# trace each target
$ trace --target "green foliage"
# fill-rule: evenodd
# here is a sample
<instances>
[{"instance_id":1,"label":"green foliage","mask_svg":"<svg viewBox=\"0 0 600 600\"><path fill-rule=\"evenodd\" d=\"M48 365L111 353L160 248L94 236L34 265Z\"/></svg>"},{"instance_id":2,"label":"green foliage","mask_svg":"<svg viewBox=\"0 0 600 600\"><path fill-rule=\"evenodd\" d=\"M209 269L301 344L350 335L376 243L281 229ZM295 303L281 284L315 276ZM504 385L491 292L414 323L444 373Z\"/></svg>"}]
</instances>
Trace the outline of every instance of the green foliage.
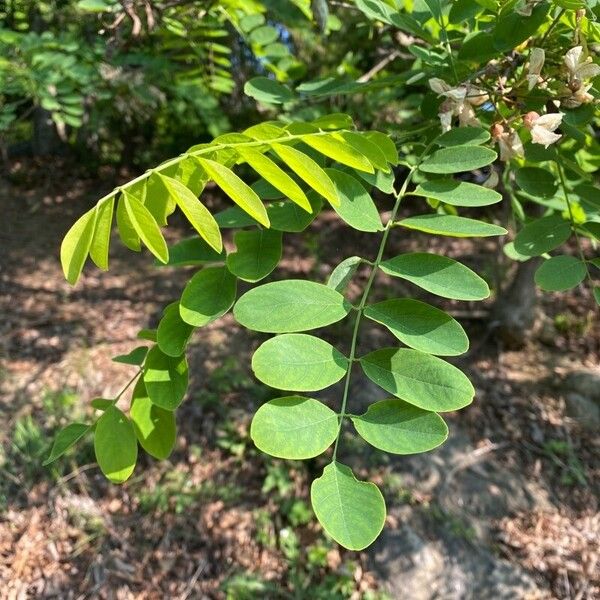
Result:
<instances>
[{"instance_id":1,"label":"green foliage","mask_svg":"<svg viewBox=\"0 0 600 600\"><path fill-rule=\"evenodd\" d=\"M208 26L220 31L227 21L263 66L258 78L249 69L244 88L266 117L238 134L218 135L212 142L200 143L112 191L76 222L63 241L61 259L67 280L77 282L88 254L100 268L107 268L113 211L122 242L133 251L145 245L161 264L198 266L180 297L166 308L156 331L142 334L153 346L116 360L140 366L129 417L110 403L96 405L102 412L94 431L99 467L111 480L124 481L134 469L138 441L150 455L164 459L172 450L175 434L174 412L184 399L188 382L186 347L194 331L231 312L239 325L253 331L278 335L260 343L251 362L257 380L290 394L263 403L252 420L251 437L257 447L272 456L288 459L318 458L324 472L311 485L311 505L324 530L344 547L358 551L376 540L385 522L385 501L375 484L361 481L337 457L349 419L366 442L385 452L409 454L431 450L444 441L449 431L438 413L458 410L472 403L476 390L462 371L438 356L457 356L469 350L468 338L459 323L443 310L411 297L372 302L372 289L396 277L438 297L473 302L490 297L489 284L474 271L454 258L423 251L388 256L391 236L428 234L472 238L514 235L504 254L522 262L539 255L545 259L534 277L541 288L557 292L593 280L585 253L596 247L600 217L595 173L599 166L594 82L600 71L587 49L600 41L599 6L594 2L576 15L574 3L467 1L384 2L356 0L351 10L345 4L326 14L321 3L312 8L319 27L349 52L326 58L313 68L292 57L259 1L254 10L233 0L225 18L208 9ZM289 236L304 231L323 212L380 241L376 256L350 256L334 268L326 282L283 278L277 267ZM362 356L358 352L363 316L387 329L403 346L376 349ZM357 368L381 389L383 398L360 415L350 413ZM161 229L178 208L197 234L167 249ZM175 49L186 48L185 25L191 26L190 40L198 33L184 8L178 19L163 20ZM215 92L232 93L224 48L212 48L222 59L206 85ZM213 216L199 197L212 182L235 204ZM321 337L321 329L342 322L351 335L336 348ZM294 394L326 389L343 380L338 403ZM246 442L225 431L219 443L240 457ZM82 431L82 425L58 437L55 455ZM298 54L309 57L319 42L305 35ZM298 542L292 535L280 544L290 556L298 556ZM418 39L401 53L396 50L400 32ZM233 229L234 251L223 249L222 231ZM409 196L412 214L398 218L401 203ZM578 249L554 256L547 254L570 242ZM383 131L359 131L352 117ZM257 285L238 296L238 280ZM391 210L380 203L382 194L393 196ZM356 297L358 267L366 279ZM216 43L203 41L198 56ZM377 64L365 74L361 67L377 59Z\"/></svg>"}]
</instances>

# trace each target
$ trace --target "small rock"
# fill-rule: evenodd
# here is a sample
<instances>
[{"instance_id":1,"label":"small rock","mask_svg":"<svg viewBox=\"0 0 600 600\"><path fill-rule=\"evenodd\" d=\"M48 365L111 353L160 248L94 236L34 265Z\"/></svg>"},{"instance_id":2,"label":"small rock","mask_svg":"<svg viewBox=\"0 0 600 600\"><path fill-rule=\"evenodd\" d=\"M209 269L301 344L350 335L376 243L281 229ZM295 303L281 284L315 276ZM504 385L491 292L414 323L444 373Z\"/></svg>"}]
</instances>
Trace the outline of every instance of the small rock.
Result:
<instances>
[{"instance_id":1,"label":"small rock","mask_svg":"<svg viewBox=\"0 0 600 600\"><path fill-rule=\"evenodd\" d=\"M583 427L587 429L593 430L600 427L600 405L597 403L578 393L570 392L565 397L567 415L575 420Z\"/></svg>"},{"instance_id":2,"label":"small rock","mask_svg":"<svg viewBox=\"0 0 600 600\"><path fill-rule=\"evenodd\" d=\"M600 403L600 371L577 371L569 374L562 385L563 389L568 392L574 392L590 400Z\"/></svg>"}]
</instances>

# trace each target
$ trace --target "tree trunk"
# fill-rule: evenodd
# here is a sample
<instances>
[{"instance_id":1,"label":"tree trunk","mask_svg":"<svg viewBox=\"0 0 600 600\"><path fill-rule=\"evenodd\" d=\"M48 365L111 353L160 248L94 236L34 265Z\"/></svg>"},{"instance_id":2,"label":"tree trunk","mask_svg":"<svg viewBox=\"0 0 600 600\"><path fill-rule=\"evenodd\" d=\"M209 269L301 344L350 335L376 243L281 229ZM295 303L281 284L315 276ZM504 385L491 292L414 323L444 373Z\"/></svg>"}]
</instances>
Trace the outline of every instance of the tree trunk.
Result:
<instances>
[{"instance_id":1,"label":"tree trunk","mask_svg":"<svg viewBox=\"0 0 600 600\"><path fill-rule=\"evenodd\" d=\"M512 281L509 286L499 293L493 308L490 325L496 337L509 348L517 349L523 347L534 327L536 319L537 291L534 280L534 273L542 262L541 258L537 257L524 262L519 263Z\"/></svg>"}]
</instances>

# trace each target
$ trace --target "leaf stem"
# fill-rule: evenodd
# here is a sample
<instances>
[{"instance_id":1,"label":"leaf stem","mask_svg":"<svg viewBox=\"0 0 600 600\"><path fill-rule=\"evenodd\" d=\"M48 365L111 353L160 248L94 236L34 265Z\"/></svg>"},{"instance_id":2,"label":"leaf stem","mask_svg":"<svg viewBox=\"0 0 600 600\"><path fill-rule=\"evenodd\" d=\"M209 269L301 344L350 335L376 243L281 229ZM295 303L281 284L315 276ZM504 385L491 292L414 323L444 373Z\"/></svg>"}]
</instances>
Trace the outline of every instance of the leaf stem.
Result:
<instances>
[{"instance_id":1,"label":"leaf stem","mask_svg":"<svg viewBox=\"0 0 600 600\"><path fill-rule=\"evenodd\" d=\"M186 159L195 157L225 149L240 147L253 147L285 142L304 138L308 135L315 136L329 135L333 132L327 131L315 131L314 133L302 134L290 134L277 138L266 140L255 140L247 142L227 143L210 145L192 152L186 152L166 161L154 168L146 171L137 177L122 185L118 186L109 193L98 200L98 204L105 202L120 192L148 178L154 173L159 173L180 162ZM347 130L335 130L338 132Z\"/></svg>"},{"instance_id":2,"label":"leaf stem","mask_svg":"<svg viewBox=\"0 0 600 600\"><path fill-rule=\"evenodd\" d=\"M402 200L411 181L414 174L422 161L426 156L433 143L432 141L426 148L420 158L417 164L411 167L400 189L395 194L395 203L385 227L376 258L373 262L370 274L364 289L360 302L358 306L353 329L349 359L349 367L346 374L342 399L342 403L339 415L340 419L338 433L336 438L333 452L332 461L336 461L338 448L345 417L349 415L346 411L352 371L352 366L359 360L356 356L356 350L360 325L364 309L366 305L370 291L376 275L384 253L387 241Z\"/></svg>"}]
</instances>

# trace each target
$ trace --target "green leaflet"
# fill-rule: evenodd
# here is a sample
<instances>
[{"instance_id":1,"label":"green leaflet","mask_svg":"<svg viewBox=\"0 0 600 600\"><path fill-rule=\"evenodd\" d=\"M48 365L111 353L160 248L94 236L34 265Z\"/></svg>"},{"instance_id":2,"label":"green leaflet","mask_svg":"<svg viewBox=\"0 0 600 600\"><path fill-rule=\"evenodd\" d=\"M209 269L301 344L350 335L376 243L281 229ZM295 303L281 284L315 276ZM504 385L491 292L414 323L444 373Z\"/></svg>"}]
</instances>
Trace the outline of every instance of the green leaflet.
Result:
<instances>
[{"instance_id":1,"label":"green leaflet","mask_svg":"<svg viewBox=\"0 0 600 600\"><path fill-rule=\"evenodd\" d=\"M282 161L295 173L313 189L327 200L334 206L338 206L340 202L334 184L324 171L314 160L298 150L288 145L274 143L270 145Z\"/></svg>"},{"instance_id":2,"label":"green leaflet","mask_svg":"<svg viewBox=\"0 0 600 600\"><path fill-rule=\"evenodd\" d=\"M366 375L375 383L393 395L425 410L440 412L453 411L464 407L472 402L475 391L468 378L457 368L441 359L413 349L384 348L370 353L360 359L360 363Z\"/></svg>"},{"instance_id":3,"label":"green leaflet","mask_svg":"<svg viewBox=\"0 0 600 600\"><path fill-rule=\"evenodd\" d=\"M96 219L94 232L92 242L90 248L90 256L93 262L102 270L108 270L108 260L111 230L115 200L113 195L112 197L96 206Z\"/></svg>"},{"instance_id":4,"label":"green leaflet","mask_svg":"<svg viewBox=\"0 0 600 600\"><path fill-rule=\"evenodd\" d=\"M89 252L93 240L96 218L96 209L95 207L79 218L69 230L62 241L60 253L61 263L64 275L68 282L72 285L76 283L79 278Z\"/></svg>"},{"instance_id":5,"label":"green leaflet","mask_svg":"<svg viewBox=\"0 0 600 600\"><path fill-rule=\"evenodd\" d=\"M515 177L516 181L520 188L529 194L535 197L541 196L545 198L552 198L555 194L557 190L557 183L551 172L545 169L534 167L523 167L517 170Z\"/></svg>"},{"instance_id":6,"label":"green leaflet","mask_svg":"<svg viewBox=\"0 0 600 600\"><path fill-rule=\"evenodd\" d=\"M322 206L322 201L319 195L312 191L307 196L312 208L312 213L308 213L297 205L287 200L278 202L273 202L267 206L267 213L271 222L271 229L284 232L300 232L307 228L312 222L320 211ZM216 215L216 219L221 228L232 228L245 227L259 224L237 207L231 207L221 212Z\"/></svg>"},{"instance_id":7,"label":"green leaflet","mask_svg":"<svg viewBox=\"0 0 600 600\"><path fill-rule=\"evenodd\" d=\"M207 173L224 192L241 208L261 224L267 228L270 224L266 210L257 194L232 171L219 163L214 161L202 158L198 158L197 160Z\"/></svg>"},{"instance_id":8,"label":"green leaflet","mask_svg":"<svg viewBox=\"0 0 600 600\"><path fill-rule=\"evenodd\" d=\"M546 291L565 291L574 287L581 283L585 278L587 274L586 266L582 261L575 257L571 256L554 256L542 263L535 273L535 283L542 289Z\"/></svg>"},{"instance_id":9,"label":"green leaflet","mask_svg":"<svg viewBox=\"0 0 600 600\"><path fill-rule=\"evenodd\" d=\"M236 247L236 252L228 254L226 263L227 267L232 274L245 281L256 282L264 278L272 272L280 261L282 252L282 234L278 231L263 229L248 231L241 231L235 234L234 240Z\"/></svg>"},{"instance_id":10,"label":"green leaflet","mask_svg":"<svg viewBox=\"0 0 600 600\"><path fill-rule=\"evenodd\" d=\"M501 201L503 196L494 190L488 189L481 186L466 182L460 182L450 179L437 179L439 180L426 181L422 182L411 194L435 199L455 206L474 207L491 205Z\"/></svg>"},{"instance_id":11,"label":"green leaflet","mask_svg":"<svg viewBox=\"0 0 600 600\"><path fill-rule=\"evenodd\" d=\"M367 131L364 135L372 142L379 147L385 156L387 161L388 162L393 165L397 165L399 161L398 153L395 145L391 138L383 133L378 131Z\"/></svg>"},{"instance_id":12,"label":"green leaflet","mask_svg":"<svg viewBox=\"0 0 600 600\"><path fill-rule=\"evenodd\" d=\"M523 227L517 234L514 241L514 249L519 253L526 256L538 256L550 251L561 245L570 237L571 229L569 222L565 220L559 215L550 215L530 222Z\"/></svg>"},{"instance_id":13,"label":"green leaflet","mask_svg":"<svg viewBox=\"0 0 600 600\"><path fill-rule=\"evenodd\" d=\"M253 149L241 147L237 149L238 154L262 177L285 196L311 214L312 208L308 199L303 191L297 183L274 162L267 156Z\"/></svg>"},{"instance_id":14,"label":"green leaflet","mask_svg":"<svg viewBox=\"0 0 600 600\"><path fill-rule=\"evenodd\" d=\"M384 325L401 341L411 348L432 354L446 356L456 356L464 353L468 350L469 342L467 335L461 325L447 313L421 301L407 298L387 300L365 307L364 315L374 321Z\"/></svg>"},{"instance_id":15,"label":"green leaflet","mask_svg":"<svg viewBox=\"0 0 600 600\"><path fill-rule=\"evenodd\" d=\"M325 467L322 476L314 480L311 487L311 501L313 509L321 525L334 540L347 549L359 551L367 547L378 537L384 526L386 511L384 498L375 484L368 482L361 482L356 479L349 467L337 462L333 462Z\"/></svg>"},{"instance_id":16,"label":"green leaflet","mask_svg":"<svg viewBox=\"0 0 600 600\"><path fill-rule=\"evenodd\" d=\"M182 320L180 313L180 307L179 302L173 302L165 308L157 329L157 343L162 352L173 357L179 357L184 353L188 342L195 328Z\"/></svg>"},{"instance_id":17,"label":"green leaflet","mask_svg":"<svg viewBox=\"0 0 600 600\"><path fill-rule=\"evenodd\" d=\"M138 450L136 438L132 424L122 411L113 405L106 409L96 424L94 439L94 447L97 462L104 475L113 483L122 483L130 477L136 465Z\"/></svg>"},{"instance_id":18,"label":"green leaflet","mask_svg":"<svg viewBox=\"0 0 600 600\"><path fill-rule=\"evenodd\" d=\"M124 190L122 193L124 207L130 222L135 232L148 248L161 262L168 263L168 249L159 227L152 215L144 205L133 196Z\"/></svg>"},{"instance_id":19,"label":"green leaflet","mask_svg":"<svg viewBox=\"0 0 600 600\"><path fill-rule=\"evenodd\" d=\"M434 294L447 298L462 300L481 300L487 298L490 293L487 283L473 271L464 265L448 257L427 253L407 253L382 262L379 267L387 274L405 279Z\"/></svg>"},{"instance_id":20,"label":"green leaflet","mask_svg":"<svg viewBox=\"0 0 600 600\"><path fill-rule=\"evenodd\" d=\"M119 236L123 244L129 249L137 252L141 251L141 241L139 236L136 232L126 210L123 194L121 195L117 203L116 218Z\"/></svg>"},{"instance_id":21,"label":"green leaflet","mask_svg":"<svg viewBox=\"0 0 600 600\"><path fill-rule=\"evenodd\" d=\"M451 147L463 145L481 145L490 139L490 134L487 130L477 127L459 127L446 132L439 136L436 141L438 145L446 147Z\"/></svg>"},{"instance_id":22,"label":"green leaflet","mask_svg":"<svg viewBox=\"0 0 600 600\"><path fill-rule=\"evenodd\" d=\"M262 405L255 414L251 424L250 435L257 448L273 457L295 460L312 458L321 454L335 441L338 431L338 418L335 412L317 400L300 396L289 396L272 400Z\"/></svg>"},{"instance_id":23,"label":"green leaflet","mask_svg":"<svg viewBox=\"0 0 600 600\"><path fill-rule=\"evenodd\" d=\"M249 329L269 333L287 333L310 330L326 326L341 320L347 315L352 307L341 294L322 284L303 280L287 280L264 284L248 291L238 300L234 308L234 316L239 323Z\"/></svg>"},{"instance_id":24,"label":"green leaflet","mask_svg":"<svg viewBox=\"0 0 600 600\"><path fill-rule=\"evenodd\" d=\"M262 382L277 389L292 391L317 391L330 386L338 381L346 374L348 367L348 360L330 344L314 336L303 334L283 334L265 341L255 352L252 359L252 366L255 376Z\"/></svg>"},{"instance_id":25,"label":"green leaflet","mask_svg":"<svg viewBox=\"0 0 600 600\"><path fill-rule=\"evenodd\" d=\"M132 396L130 415L136 437L144 450L152 456L160 460L164 460L172 453L176 440L176 426L174 413L159 407L153 404L147 394L144 382L140 379L135 386Z\"/></svg>"},{"instance_id":26,"label":"green leaflet","mask_svg":"<svg viewBox=\"0 0 600 600\"><path fill-rule=\"evenodd\" d=\"M49 456L43 463L44 466L50 464L63 455L81 439L91 428L89 425L80 423L71 423L59 431L56 436Z\"/></svg>"},{"instance_id":27,"label":"green leaflet","mask_svg":"<svg viewBox=\"0 0 600 600\"><path fill-rule=\"evenodd\" d=\"M327 282L327 286L341 293L343 293L359 266L363 259L357 256L353 256L344 260L336 266L331 273Z\"/></svg>"},{"instance_id":28,"label":"green leaflet","mask_svg":"<svg viewBox=\"0 0 600 600\"><path fill-rule=\"evenodd\" d=\"M247 96L251 97L260 102L275 104L280 104L288 102L294 98L293 92L286 86L272 79L265 77L254 77L245 83L244 88L244 92Z\"/></svg>"},{"instance_id":29,"label":"green leaflet","mask_svg":"<svg viewBox=\"0 0 600 600\"><path fill-rule=\"evenodd\" d=\"M196 236L184 239L177 243L169 249L169 262L165 265L157 261L156 266L172 266L174 267L202 265L208 263L213 263L224 262L226 258L226 254L224 250L218 253L203 240Z\"/></svg>"},{"instance_id":30,"label":"green leaflet","mask_svg":"<svg viewBox=\"0 0 600 600\"><path fill-rule=\"evenodd\" d=\"M477 220L453 215L431 214L426 214L422 215L418 215L404 219L396 223L397 225L431 234L442 235L454 237L485 237L501 235L505 235L508 231L502 227Z\"/></svg>"},{"instance_id":31,"label":"green leaflet","mask_svg":"<svg viewBox=\"0 0 600 600\"><path fill-rule=\"evenodd\" d=\"M340 134L346 144L348 144L356 150L360 154L366 157L375 169L379 169L387 173L391 170L383 150L375 143L369 139L366 134L359 134L355 132L345 131Z\"/></svg>"},{"instance_id":32,"label":"green leaflet","mask_svg":"<svg viewBox=\"0 0 600 600\"><path fill-rule=\"evenodd\" d=\"M165 354L156 346L149 350L144 366L143 380L146 387L146 391L152 403L167 410L175 410L182 402L186 392L188 383L188 368L185 356L172 357Z\"/></svg>"},{"instance_id":33,"label":"green leaflet","mask_svg":"<svg viewBox=\"0 0 600 600\"><path fill-rule=\"evenodd\" d=\"M326 156L342 164L357 170L369 173L374 173L374 168L370 161L352 145L346 143L341 135L336 133L328 135L317 134L304 136L301 141Z\"/></svg>"},{"instance_id":34,"label":"green leaflet","mask_svg":"<svg viewBox=\"0 0 600 600\"><path fill-rule=\"evenodd\" d=\"M237 280L225 267L207 267L195 274L185 287L180 302L180 313L183 321L195 327L202 327L222 316L230 309L235 300L237 289Z\"/></svg>"},{"instance_id":35,"label":"green leaflet","mask_svg":"<svg viewBox=\"0 0 600 600\"><path fill-rule=\"evenodd\" d=\"M219 228L213 216L190 189L177 180L163 175L159 175L161 182L175 201L177 205L184 214L190 223L206 243L218 253L222 253L222 240Z\"/></svg>"},{"instance_id":36,"label":"green leaflet","mask_svg":"<svg viewBox=\"0 0 600 600\"><path fill-rule=\"evenodd\" d=\"M428 157L419 167L421 171L431 173L448 174L474 170L491 164L497 157L497 153L487 147L473 146L456 146L458 147L444 148L438 150Z\"/></svg>"},{"instance_id":37,"label":"green leaflet","mask_svg":"<svg viewBox=\"0 0 600 600\"><path fill-rule=\"evenodd\" d=\"M362 415L352 417L353 423L358 433L371 445L381 450L396 454L413 454L428 451L442 444L448 438L448 429L442 418L434 412L426 411L398 399L386 399L370 405L366 413Z\"/></svg>"},{"instance_id":38,"label":"green leaflet","mask_svg":"<svg viewBox=\"0 0 600 600\"><path fill-rule=\"evenodd\" d=\"M127 354L123 355L119 355L112 358L113 361L118 363L136 366L140 366L143 364L148 351L148 346L139 346Z\"/></svg>"},{"instance_id":39,"label":"green leaflet","mask_svg":"<svg viewBox=\"0 0 600 600\"><path fill-rule=\"evenodd\" d=\"M360 182L350 175L333 168L324 169L325 171L335 185L338 197L340 201L339 205L333 207L337 214L347 223L352 227L360 231L371 232L383 231L383 226L379 213L371 197Z\"/></svg>"}]
</instances>

